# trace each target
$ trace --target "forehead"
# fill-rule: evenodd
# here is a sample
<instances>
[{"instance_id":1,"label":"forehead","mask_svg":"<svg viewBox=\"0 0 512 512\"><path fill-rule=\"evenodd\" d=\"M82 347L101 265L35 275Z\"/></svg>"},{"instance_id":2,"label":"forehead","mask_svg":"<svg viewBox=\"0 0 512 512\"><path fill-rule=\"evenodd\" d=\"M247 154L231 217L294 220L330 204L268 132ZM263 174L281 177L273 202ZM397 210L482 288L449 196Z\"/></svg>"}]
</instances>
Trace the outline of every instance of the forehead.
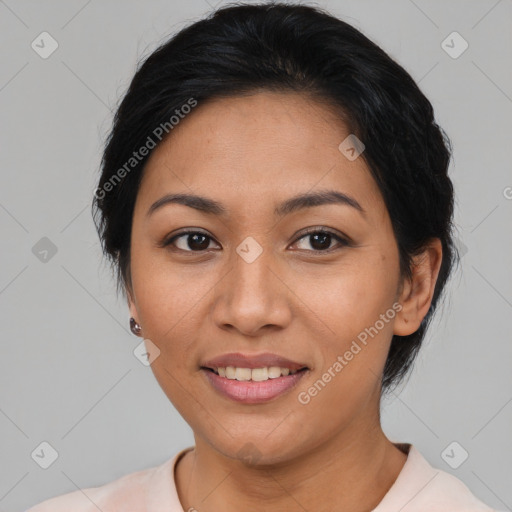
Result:
<instances>
[{"instance_id":1,"label":"forehead","mask_svg":"<svg viewBox=\"0 0 512 512\"><path fill-rule=\"evenodd\" d=\"M251 95L210 100L195 107L154 150L146 164L139 193L154 200L166 192L191 191L235 202L242 200L247 204L278 196L309 191L316 187L336 189L359 197L361 202L372 202L381 195L362 157L350 162L339 149L340 143L350 134L335 109L298 93L259 92Z\"/></svg>"}]
</instances>

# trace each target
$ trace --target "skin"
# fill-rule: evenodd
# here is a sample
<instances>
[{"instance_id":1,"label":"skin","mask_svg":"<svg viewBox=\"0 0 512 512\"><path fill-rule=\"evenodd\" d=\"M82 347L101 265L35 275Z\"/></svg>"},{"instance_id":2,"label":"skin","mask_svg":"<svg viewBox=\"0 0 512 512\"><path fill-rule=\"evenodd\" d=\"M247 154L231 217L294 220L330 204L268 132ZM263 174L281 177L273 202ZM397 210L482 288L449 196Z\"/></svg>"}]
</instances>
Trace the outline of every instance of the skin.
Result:
<instances>
[{"instance_id":1,"label":"skin","mask_svg":"<svg viewBox=\"0 0 512 512\"><path fill-rule=\"evenodd\" d=\"M318 512L333 510L369 511L376 506L394 483L407 458L383 433L380 423L380 381L393 334L406 335L415 332L429 309L441 261L441 243L436 238L415 261L412 281L400 278L398 249L383 198L362 157L350 162L337 148L350 132L330 108L296 93L259 92L249 96L221 99L198 105L152 153L146 165L133 213L129 305L131 314L142 327L141 337L151 340L161 351L151 367L162 389L193 430L196 448L183 456L176 467L177 492L185 511L192 507L202 512L246 510L287 511L302 509ZM252 405L235 403L214 391L199 368L203 361L228 352L258 353L271 352L308 365L309 369L297 387L268 403ZM362 332L399 301L402 308L306 406L297 401L298 394L313 385ZM328 189L336 190L355 198L366 213L346 205L330 204L301 209L279 218L274 215L275 206L297 194ZM148 216L149 207L167 193L193 193L216 200L228 210L223 216L208 214L181 204L167 204ZM186 234L166 248L158 244L184 228L197 228L208 235L201 252ZM254 238L264 251L254 262L246 263L235 250L248 235ZM333 237L320 245L303 231L310 227L328 229L352 242L343 246ZM254 444L252 462L244 461L238 452L249 443Z\"/></svg>"}]
</instances>

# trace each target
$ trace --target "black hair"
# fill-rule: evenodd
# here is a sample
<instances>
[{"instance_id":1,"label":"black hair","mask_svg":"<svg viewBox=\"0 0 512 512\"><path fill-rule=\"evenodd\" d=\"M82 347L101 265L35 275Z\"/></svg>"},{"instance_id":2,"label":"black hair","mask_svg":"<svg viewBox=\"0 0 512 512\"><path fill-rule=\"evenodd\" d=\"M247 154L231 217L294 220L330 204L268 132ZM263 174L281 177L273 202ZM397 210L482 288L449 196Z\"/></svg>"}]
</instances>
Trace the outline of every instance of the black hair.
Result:
<instances>
[{"instance_id":1,"label":"black hair","mask_svg":"<svg viewBox=\"0 0 512 512\"><path fill-rule=\"evenodd\" d=\"M257 4L236 4L223 7L183 29L151 53L140 65L114 116L113 127L107 140L101 164L102 172L93 202L93 215L104 252L117 272L118 289L125 293L131 289L130 270L130 238L134 206L145 163L152 150L134 158L134 153L170 132L187 105L199 104L218 98L251 94L259 91L296 92L330 105L366 148L362 155L381 192L391 220L399 251L401 276L410 279L412 258L422 252L431 239L439 238L442 244L443 257L430 308L416 332L407 336L393 336L383 375L382 390L386 391L403 379L415 359L440 296L457 258L457 251L452 237L454 200L452 183L448 175L451 147L448 137L435 121L432 106L410 75L378 46L352 26L317 7L268 2Z\"/></svg>"}]
</instances>

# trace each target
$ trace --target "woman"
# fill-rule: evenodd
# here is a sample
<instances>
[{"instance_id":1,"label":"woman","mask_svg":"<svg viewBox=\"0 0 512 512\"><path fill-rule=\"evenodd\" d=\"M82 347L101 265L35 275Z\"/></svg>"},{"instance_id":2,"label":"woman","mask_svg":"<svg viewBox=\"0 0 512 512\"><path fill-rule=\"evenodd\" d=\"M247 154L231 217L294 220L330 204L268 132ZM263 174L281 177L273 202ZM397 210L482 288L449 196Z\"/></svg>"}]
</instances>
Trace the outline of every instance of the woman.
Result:
<instances>
[{"instance_id":1,"label":"woman","mask_svg":"<svg viewBox=\"0 0 512 512\"><path fill-rule=\"evenodd\" d=\"M117 269L119 288L127 298L132 332L145 341L145 354L162 389L194 431L195 446L185 449L160 466L133 473L101 487L72 492L33 507L30 511L226 511L237 510L296 511L491 511L458 478L432 467L412 444L390 442L380 426L380 399L400 382L410 370L457 256L452 237L453 187L447 173L450 156L449 140L435 122L431 105L405 70L353 27L314 7L277 4L226 7L185 29L155 51L138 70L118 110L102 161L102 173L94 200L95 219L104 251Z\"/></svg>"}]
</instances>

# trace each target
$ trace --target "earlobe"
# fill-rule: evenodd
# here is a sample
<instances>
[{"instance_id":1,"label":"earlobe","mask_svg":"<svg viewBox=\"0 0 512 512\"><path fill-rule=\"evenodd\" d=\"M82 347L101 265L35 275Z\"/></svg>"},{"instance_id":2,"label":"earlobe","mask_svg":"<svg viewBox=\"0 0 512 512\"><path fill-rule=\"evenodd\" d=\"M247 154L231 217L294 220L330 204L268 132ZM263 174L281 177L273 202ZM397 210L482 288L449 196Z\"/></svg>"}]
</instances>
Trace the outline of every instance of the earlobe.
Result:
<instances>
[{"instance_id":1,"label":"earlobe","mask_svg":"<svg viewBox=\"0 0 512 512\"><path fill-rule=\"evenodd\" d=\"M440 239L434 238L428 245L423 252L414 258L411 270L412 274L411 279L407 279L403 284L399 300L402 307L401 311L396 315L394 326L394 335L406 336L415 332L420 326L423 319L428 312L431 304L442 260L442 245Z\"/></svg>"},{"instance_id":2,"label":"earlobe","mask_svg":"<svg viewBox=\"0 0 512 512\"><path fill-rule=\"evenodd\" d=\"M133 334L137 336L142 336L142 329L138 321L138 316L137 311L135 305L135 303L129 297L128 302L130 313L130 329Z\"/></svg>"},{"instance_id":3,"label":"earlobe","mask_svg":"<svg viewBox=\"0 0 512 512\"><path fill-rule=\"evenodd\" d=\"M138 314L133 297L132 291L127 290L126 294L128 306L130 314L130 328L133 334L140 336L141 334L141 329L140 325L138 321Z\"/></svg>"}]
</instances>

